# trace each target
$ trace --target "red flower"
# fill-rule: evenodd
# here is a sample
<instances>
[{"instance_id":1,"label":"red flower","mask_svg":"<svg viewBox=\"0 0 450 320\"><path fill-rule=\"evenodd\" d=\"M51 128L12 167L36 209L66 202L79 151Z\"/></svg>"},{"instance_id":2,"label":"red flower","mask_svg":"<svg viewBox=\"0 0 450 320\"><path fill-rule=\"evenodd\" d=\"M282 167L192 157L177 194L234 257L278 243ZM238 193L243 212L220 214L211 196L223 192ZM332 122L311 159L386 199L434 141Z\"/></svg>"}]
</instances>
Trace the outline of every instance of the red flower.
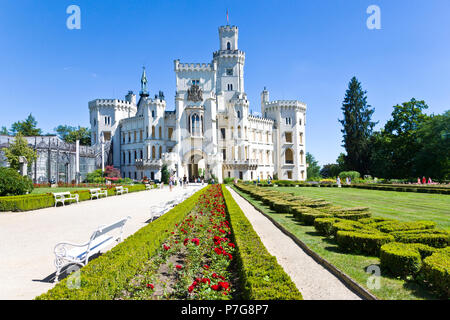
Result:
<instances>
[{"instance_id":1,"label":"red flower","mask_svg":"<svg viewBox=\"0 0 450 320\"><path fill-rule=\"evenodd\" d=\"M227 282L219 282L218 285L224 289L227 290L229 287L229 283Z\"/></svg>"},{"instance_id":2,"label":"red flower","mask_svg":"<svg viewBox=\"0 0 450 320\"><path fill-rule=\"evenodd\" d=\"M181 268L182 270L182 266L180 265L176 265L176 269L180 270Z\"/></svg>"},{"instance_id":3,"label":"red flower","mask_svg":"<svg viewBox=\"0 0 450 320\"><path fill-rule=\"evenodd\" d=\"M215 248L214 250L218 255L222 254L222 250L219 248Z\"/></svg>"},{"instance_id":4,"label":"red flower","mask_svg":"<svg viewBox=\"0 0 450 320\"><path fill-rule=\"evenodd\" d=\"M197 238L193 238L195 239L190 240L198 246L199 244L199 239Z\"/></svg>"},{"instance_id":5,"label":"red flower","mask_svg":"<svg viewBox=\"0 0 450 320\"><path fill-rule=\"evenodd\" d=\"M232 243L228 243L229 246L234 248L236 246Z\"/></svg>"},{"instance_id":6,"label":"red flower","mask_svg":"<svg viewBox=\"0 0 450 320\"><path fill-rule=\"evenodd\" d=\"M218 285L212 285L211 288L216 291L218 291L220 288L220 286Z\"/></svg>"},{"instance_id":7,"label":"red flower","mask_svg":"<svg viewBox=\"0 0 450 320\"><path fill-rule=\"evenodd\" d=\"M164 245L163 246L166 251L168 251L170 248L170 246Z\"/></svg>"},{"instance_id":8,"label":"red flower","mask_svg":"<svg viewBox=\"0 0 450 320\"><path fill-rule=\"evenodd\" d=\"M192 285L188 288L188 292L190 293L194 290L194 286Z\"/></svg>"},{"instance_id":9,"label":"red flower","mask_svg":"<svg viewBox=\"0 0 450 320\"><path fill-rule=\"evenodd\" d=\"M209 266L208 265L204 265L205 270L206 269L209 269Z\"/></svg>"},{"instance_id":10,"label":"red flower","mask_svg":"<svg viewBox=\"0 0 450 320\"><path fill-rule=\"evenodd\" d=\"M184 245L186 246L189 240L187 237L184 241Z\"/></svg>"},{"instance_id":11,"label":"red flower","mask_svg":"<svg viewBox=\"0 0 450 320\"><path fill-rule=\"evenodd\" d=\"M147 288L151 288L153 290L154 289L154 285L152 284L147 284Z\"/></svg>"}]
</instances>

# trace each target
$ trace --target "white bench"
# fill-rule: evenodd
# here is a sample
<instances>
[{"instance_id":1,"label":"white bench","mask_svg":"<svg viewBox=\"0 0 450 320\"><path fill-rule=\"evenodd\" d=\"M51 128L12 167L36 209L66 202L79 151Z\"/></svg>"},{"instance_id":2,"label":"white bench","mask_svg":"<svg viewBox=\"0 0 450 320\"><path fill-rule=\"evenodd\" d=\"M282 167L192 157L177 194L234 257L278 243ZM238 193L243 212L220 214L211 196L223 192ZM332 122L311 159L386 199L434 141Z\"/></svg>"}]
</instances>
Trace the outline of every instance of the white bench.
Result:
<instances>
[{"instance_id":1,"label":"white bench","mask_svg":"<svg viewBox=\"0 0 450 320\"><path fill-rule=\"evenodd\" d=\"M99 188L94 188L96 189L90 189L91 200L95 197L97 197L98 200L100 196L103 195L106 197L107 197L107 190L103 190Z\"/></svg>"},{"instance_id":2,"label":"white bench","mask_svg":"<svg viewBox=\"0 0 450 320\"><path fill-rule=\"evenodd\" d=\"M55 282L57 282L62 269L66 266L72 264L77 264L83 267L87 264L90 257L98 253L105 248L117 241L121 242L123 239L123 227L125 224L131 217L127 217L109 225L100 226L95 230L87 243L79 245L66 242L62 242L57 244L54 249L56 271ZM120 232L119 236L114 236L109 233L120 228Z\"/></svg>"},{"instance_id":3,"label":"white bench","mask_svg":"<svg viewBox=\"0 0 450 320\"><path fill-rule=\"evenodd\" d=\"M56 207L58 203L62 203L64 207L66 201L76 201L78 204L79 200L79 195L77 194L71 194L68 190L67 192L53 193L55 200L55 207Z\"/></svg>"},{"instance_id":4,"label":"white bench","mask_svg":"<svg viewBox=\"0 0 450 320\"><path fill-rule=\"evenodd\" d=\"M116 188L115 186L116 192L116 194L123 194L124 192L128 193L128 188L124 188L123 186L117 186Z\"/></svg>"},{"instance_id":5,"label":"white bench","mask_svg":"<svg viewBox=\"0 0 450 320\"><path fill-rule=\"evenodd\" d=\"M166 203L152 206L150 211L150 220L152 221L156 218L160 217L161 216L177 205L177 200L172 200Z\"/></svg>"}]
</instances>

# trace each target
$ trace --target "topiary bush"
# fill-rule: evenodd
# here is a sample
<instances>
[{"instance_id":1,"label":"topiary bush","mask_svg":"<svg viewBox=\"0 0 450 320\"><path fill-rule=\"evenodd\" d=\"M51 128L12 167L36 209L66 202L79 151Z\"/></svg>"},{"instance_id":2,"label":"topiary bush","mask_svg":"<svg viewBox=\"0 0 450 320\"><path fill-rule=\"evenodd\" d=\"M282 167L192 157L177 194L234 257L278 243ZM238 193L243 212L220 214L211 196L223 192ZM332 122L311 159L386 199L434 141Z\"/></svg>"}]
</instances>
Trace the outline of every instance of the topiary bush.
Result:
<instances>
[{"instance_id":1,"label":"topiary bush","mask_svg":"<svg viewBox=\"0 0 450 320\"><path fill-rule=\"evenodd\" d=\"M394 237L392 235L380 233L367 233L351 231L338 231L336 234L336 241L339 247L345 251L348 251L358 253L363 253L375 256L379 256L380 247L385 244L394 241Z\"/></svg>"},{"instance_id":2,"label":"topiary bush","mask_svg":"<svg viewBox=\"0 0 450 320\"><path fill-rule=\"evenodd\" d=\"M422 265L421 256L416 246L413 245L395 242L391 242L383 245L380 249L380 265L383 270L387 270L391 274L395 276L405 277L409 275L414 275L418 273Z\"/></svg>"},{"instance_id":3,"label":"topiary bush","mask_svg":"<svg viewBox=\"0 0 450 320\"><path fill-rule=\"evenodd\" d=\"M450 250L442 250L431 255L423 260L423 265L420 274L421 278L432 286L432 290L446 298L450 297Z\"/></svg>"},{"instance_id":4,"label":"topiary bush","mask_svg":"<svg viewBox=\"0 0 450 320\"><path fill-rule=\"evenodd\" d=\"M30 178L26 176L22 176L15 170L11 168L0 167L0 196L11 196L24 195L33 191L33 184Z\"/></svg>"}]
</instances>

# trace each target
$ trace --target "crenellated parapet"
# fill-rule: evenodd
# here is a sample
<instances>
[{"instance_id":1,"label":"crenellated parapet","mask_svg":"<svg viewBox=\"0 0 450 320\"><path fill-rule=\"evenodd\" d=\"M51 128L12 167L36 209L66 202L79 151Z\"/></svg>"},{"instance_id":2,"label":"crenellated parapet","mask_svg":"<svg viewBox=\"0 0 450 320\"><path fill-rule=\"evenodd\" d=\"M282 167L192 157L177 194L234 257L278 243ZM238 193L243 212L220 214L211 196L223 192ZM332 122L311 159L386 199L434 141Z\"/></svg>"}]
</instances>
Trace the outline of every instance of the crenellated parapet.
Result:
<instances>
[{"instance_id":1,"label":"crenellated parapet","mask_svg":"<svg viewBox=\"0 0 450 320\"><path fill-rule=\"evenodd\" d=\"M179 59L174 61L174 66L175 72L179 72L186 71L190 72L194 71L201 72L212 72L216 70L216 68L214 64L208 63L181 63Z\"/></svg>"}]
</instances>

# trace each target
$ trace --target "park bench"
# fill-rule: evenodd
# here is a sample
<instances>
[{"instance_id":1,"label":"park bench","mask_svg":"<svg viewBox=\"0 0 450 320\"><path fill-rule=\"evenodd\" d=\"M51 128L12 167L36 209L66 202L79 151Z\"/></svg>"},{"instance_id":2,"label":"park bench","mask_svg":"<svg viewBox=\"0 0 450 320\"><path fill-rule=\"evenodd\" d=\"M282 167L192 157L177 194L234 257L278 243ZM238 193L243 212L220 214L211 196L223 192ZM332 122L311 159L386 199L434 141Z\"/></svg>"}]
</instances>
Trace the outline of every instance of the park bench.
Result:
<instances>
[{"instance_id":1,"label":"park bench","mask_svg":"<svg viewBox=\"0 0 450 320\"><path fill-rule=\"evenodd\" d=\"M116 194L123 194L124 192L128 193L128 188L124 188L123 186L117 186L116 188L115 186L116 192Z\"/></svg>"},{"instance_id":2,"label":"park bench","mask_svg":"<svg viewBox=\"0 0 450 320\"><path fill-rule=\"evenodd\" d=\"M94 188L96 189L90 189L91 200L95 197L97 197L98 200L100 196L103 195L106 197L107 197L107 190L103 190L99 188Z\"/></svg>"},{"instance_id":3,"label":"park bench","mask_svg":"<svg viewBox=\"0 0 450 320\"><path fill-rule=\"evenodd\" d=\"M171 209L178 204L177 201L178 200L172 200L166 203L152 206L150 214L151 214L150 221L152 221L157 218L158 218L167 212Z\"/></svg>"},{"instance_id":4,"label":"park bench","mask_svg":"<svg viewBox=\"0 0 450 320\"><path fill-rule=\"evenodd\" d=\"M55 207L56 207L58 203L62 203L64 207L66 201L76 201L78 204L79 200L79 195L77 194L71 194L68 190L67 192L53 193L55 200Z\"/></svg>"},{"instance_id":5,"label":"park bench","mask_svg":"<svg viewBox=\"0 0 450 320\"><path fill-rule=\"evenodd\" d=\"M123 228L125 224L131 217L127 217L109 225L104 225L97 228L91 236L88 242L79 245L66 242L62 242L57 244L54 249L56 271L55 282L57 282L62 269L68 265L74 264L79 265L82 267L88 263L90 257L98 253L105 248L117 241L120 242L123 240ZM111 235L112 231L116 230L120 229L119 236Z\"/></svg>"}]
</instances>

